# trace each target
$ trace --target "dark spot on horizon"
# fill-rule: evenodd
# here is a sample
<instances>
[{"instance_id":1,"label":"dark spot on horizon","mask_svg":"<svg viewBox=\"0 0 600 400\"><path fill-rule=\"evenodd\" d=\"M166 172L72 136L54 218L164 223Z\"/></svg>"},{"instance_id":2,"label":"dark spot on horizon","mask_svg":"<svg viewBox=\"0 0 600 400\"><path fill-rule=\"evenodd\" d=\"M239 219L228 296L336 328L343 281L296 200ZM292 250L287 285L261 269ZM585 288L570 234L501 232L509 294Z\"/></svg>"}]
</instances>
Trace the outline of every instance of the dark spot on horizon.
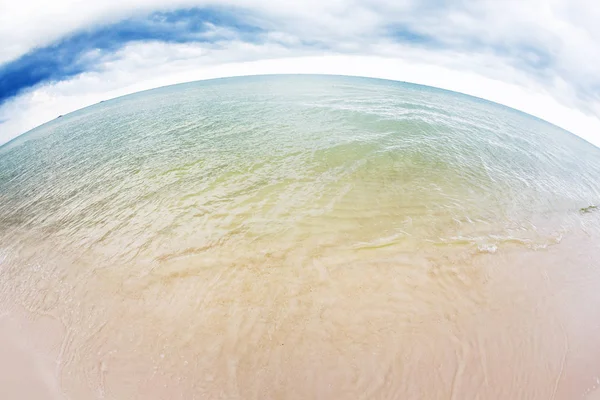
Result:
<instances>
[{"instance_id":1,"label":"dark spot on horizon","mask_svg":"<svg viewBox=\"0 0 600 400\"><path fill-rule=\"evenodd\" d=\"M600 207L595 205L593 205L583 208L581 208L580 211L582 214L589 213L600 210Z\"/></svg>"}]
</instances>

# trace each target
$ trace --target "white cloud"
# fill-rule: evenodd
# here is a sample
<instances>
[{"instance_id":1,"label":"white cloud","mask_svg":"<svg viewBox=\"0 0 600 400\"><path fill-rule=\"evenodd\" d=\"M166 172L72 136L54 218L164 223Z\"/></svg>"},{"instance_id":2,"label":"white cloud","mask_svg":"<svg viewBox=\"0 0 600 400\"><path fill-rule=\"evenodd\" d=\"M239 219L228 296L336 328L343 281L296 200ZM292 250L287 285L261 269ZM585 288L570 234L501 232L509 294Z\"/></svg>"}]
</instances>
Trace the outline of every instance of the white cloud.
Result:
<instances>
[{"instance_id":1,"label":"white cloud","mask_svg":"<svg viewBox=\"0 0 600 400\"><path fill-rule=\"evenodd\" d=\"M64 82L38 87L13 99L0 108L0 120L7 120L0 127L0 143L56 116L107 98L167 84L214 77L260 73L325 73L379 77L425 84L471 94L519 109L574 132L590 142L600 145L600 48L600 9L591 0L485 0L474 2L457 1L451 2L404 0L309 0L302 2L291 0L223 0L218 5L241 7L249 12L249 18L268 30L260 44L244 43L235 32L215 25L210 33L228 40L210 44L132 43L115 54L103 55L102 62L91 71ZM74 31L157 10L167 10L211 3L201 0L106 0L102 2L62 0L51 3L26 0L19 2L0 0L0 63L16 58L34 47L47 45ZM394 27L430 41L426 43L393 40L388 33ZM319 48L304 43L319 43Z\"/></svg>"},{"instance_id":2,"label":"white cloud","mask_svg":"<svg viewBox=\"0 0 600 400\"><path fill-rule=\"evenodd\" d=\"M83 29L88 29L101 24L120 20L129 16L140 15L154 11L174 10L186 7L196 7L211 6L244 8L269 17L273 24L284 24L296 31L310 30L312 35L330 38L333 31L338 35L349 35L372 28L374 21L365 21L362 13L350 1L294 0L280 0L273 2L269 0L222 0L218 2L203 0L108 0L98 1L76 0L59 0L51 2L40 0L0 0L0 64L17 58L33 48L47 45L72 32ZM349 19L339 18L346 15Z\"/></svg>"}]
</instances>

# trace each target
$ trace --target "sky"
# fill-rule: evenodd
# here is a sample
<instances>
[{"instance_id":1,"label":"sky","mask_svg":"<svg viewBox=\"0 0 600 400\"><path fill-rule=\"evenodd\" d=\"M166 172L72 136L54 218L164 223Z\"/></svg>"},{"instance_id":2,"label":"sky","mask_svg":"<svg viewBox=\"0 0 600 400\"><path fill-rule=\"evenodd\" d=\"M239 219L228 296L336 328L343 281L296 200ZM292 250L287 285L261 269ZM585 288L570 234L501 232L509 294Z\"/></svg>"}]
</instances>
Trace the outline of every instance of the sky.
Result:
<instances>
[{"instance_id":1,"label":"sky","mask_svg":"<svg viewBox=\"0 0 600 400\"><path fill-rule=\"evenodd\" d=\"M476 96L515 108L555 124L600 147L600 15L600 7L592 0L225 0L215 2L196 0L56 0L51 2L32 0L0 0L0 145L29 130L56 117L103 100L160 86L216 77L285 73L311 73L352 75L391 79L433 86Z\"/></svg>"}]
</instances>

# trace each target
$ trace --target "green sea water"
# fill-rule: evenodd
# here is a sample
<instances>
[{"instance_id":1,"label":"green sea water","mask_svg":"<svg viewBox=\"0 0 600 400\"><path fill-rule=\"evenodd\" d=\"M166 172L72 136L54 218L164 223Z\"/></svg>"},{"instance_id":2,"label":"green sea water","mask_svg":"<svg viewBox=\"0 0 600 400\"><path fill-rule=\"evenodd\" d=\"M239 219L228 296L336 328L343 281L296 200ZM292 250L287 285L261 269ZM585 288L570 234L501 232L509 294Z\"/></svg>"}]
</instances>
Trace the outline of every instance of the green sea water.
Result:
<instances>
[{"instance_id":1,"label":"green sea water","mask_svg":"<svg viewBox=\"0 0 600 400\"><path fill-rule=\"evenodd\" d=\"M506 398L501 393L521 393L523 398L546 398L552 393L576 393L554 384L556 341L531 345L531 338L552 325L533 311L541 303L548 316L564 322L541 288L538 298L529 285L554 272L544 290L565 280L564 270L598 269L600 214L593 206L600 204L600 149L559 128L515 110L464 95L411 84L360 78L321 76L260 76L189 83L138 93L88 107L45 124L0 147L0 300L61 321L69 335L64 339L59 372L66 392L97 398L347 398L437 398L459 389L465 398ZM459 358L479 346L473 354L505 353L507 361L491 360L486 373ZM541 362L549 366L542 377L531 375L530 393L517 383ZM437 384L425 384L428 369L439 371ZM508 317L503 312L522 306L522 313ZM457 374L466 379L462 388L454 389ZM576 389L577 395L592 390L587 382ZM496 326L497 336L475 327ZM153 388L150 377L159 375L160 389ZM466 382L478 375L485 384ZM440 354L456 360L445 364Z\"/></svg>"}]
</instances>

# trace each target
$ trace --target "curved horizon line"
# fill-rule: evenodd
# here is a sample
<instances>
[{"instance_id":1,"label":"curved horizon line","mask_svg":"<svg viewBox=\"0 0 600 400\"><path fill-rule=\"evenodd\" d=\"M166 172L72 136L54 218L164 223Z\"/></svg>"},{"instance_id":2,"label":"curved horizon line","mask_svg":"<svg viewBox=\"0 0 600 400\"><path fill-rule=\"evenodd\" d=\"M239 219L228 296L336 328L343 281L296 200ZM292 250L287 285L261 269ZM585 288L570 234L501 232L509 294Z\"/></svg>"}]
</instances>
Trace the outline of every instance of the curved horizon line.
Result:
<instances>
[{"instance_id":1,"label":"curved horizon line","mask_svg":"<svg viewBox=\"0 0 600 400\"><path fill-rule=\"evenodd\" d=\"M6 146L13 144L20 139L24 139L30 133L46 125L56 122L59 118L66 117L84 110L98 106L101 104L145 93L162 90L173 87L208 82L235 79L242 79L246 78L303 76L314 77L332 77L362 79L414 86L450 93L456 95L467 97L472 100L480 101L518 113L537 120L569 134L599 150L600 147L596 146L578 135L562 127L544 119L521 110L492 100L462 92L430 85L401 80L387 78L362 75L325 73L296 73L292 72L288 73L283 72L281 73L270 73L240 74L200 79L158 86L129 93L110 98L88 105L58 116L20 134L4 143L0 144L0 150Z\"/></svg>"}]
</instances>

